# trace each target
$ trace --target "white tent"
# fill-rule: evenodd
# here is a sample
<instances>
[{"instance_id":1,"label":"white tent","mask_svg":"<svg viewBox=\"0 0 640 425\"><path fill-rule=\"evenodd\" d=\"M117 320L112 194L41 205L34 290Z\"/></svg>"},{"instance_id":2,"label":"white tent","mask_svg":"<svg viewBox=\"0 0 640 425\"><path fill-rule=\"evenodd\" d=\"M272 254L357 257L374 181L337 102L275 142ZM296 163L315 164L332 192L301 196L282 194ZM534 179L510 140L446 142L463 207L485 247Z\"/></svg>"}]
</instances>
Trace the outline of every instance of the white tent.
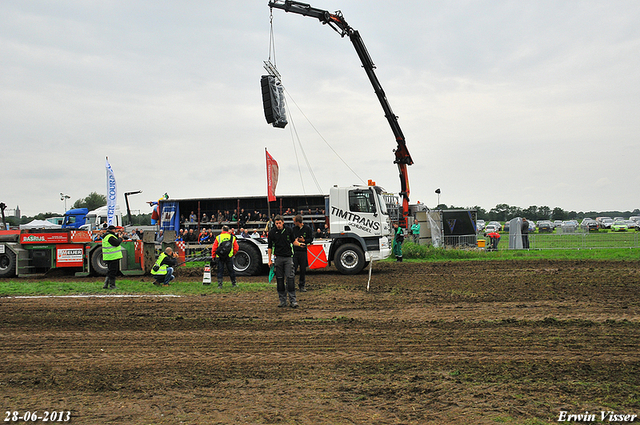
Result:
<instances>
[{"instance_id":1,"label":"white tent","mask_svg":"<svg viewBox=\"0 0 640 425\"><path fill-rule=\"evenodd\" d=\"M45 220L34 220L31 222L26 224L22 224L19 226L21 230L24 229L59 229L63 226L55 224Z\"/></svg>"}]
</instances>

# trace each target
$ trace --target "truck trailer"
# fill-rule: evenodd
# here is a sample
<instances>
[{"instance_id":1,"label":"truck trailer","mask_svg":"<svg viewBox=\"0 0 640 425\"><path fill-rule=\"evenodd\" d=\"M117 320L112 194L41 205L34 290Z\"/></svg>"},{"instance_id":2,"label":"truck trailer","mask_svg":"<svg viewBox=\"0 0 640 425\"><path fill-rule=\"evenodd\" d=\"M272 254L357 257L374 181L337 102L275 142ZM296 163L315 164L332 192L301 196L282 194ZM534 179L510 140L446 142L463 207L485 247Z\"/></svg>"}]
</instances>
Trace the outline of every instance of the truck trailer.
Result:
<instances>
[{"instance_id":1,"label":"truck trailer","mask_svg":"<svg viewBox=\"0 0 640 425\"><path fill-rule=\"evenodd\" d=\"M93 232L74 229L26 229L22 230L0 230L0 278L13 277L25 277L45 274L53 269L64 269L72 271L78 276L96 275L103 276L107 275L107 267L102 258L102 246L100 241L94 241ZM125 241L120 245L124 255L121 264L121 270L123 274L144 274L144 250L142 241Z\"/></svg>"},{"instance_id":2,"label":"truck trailer","mask_svg":"<svg viewBox=\"0 0 640 425\"><path fill-rule=\"evenodd\" d=\"M308 247L309 267L313 269L327 267L333 263L341 274L357 274L371 261L388 258L391 253L392 227L384 189L372 182L366 186L332 187L328 195L324 197L323 216L301 214L305 222L310 225L310 218L315 217L315 221L328 224L329 232L326 238L318 238ZM265 238L238 238L239 250L232 260L237 274L243 276L261 274L268 265L268 244ZM220 205L211 199L198 201L188 200L167 199L160 202L162 219L161 224L163 231L178 231L193 224L181 222L180 218L186 206L185 216L189 214L196 202L200 205ZM266 197L261 197L262 203L254 204L254 208L267 209ZM213 227L218 234L221 223L201 223L205 227ZM292 216L285 216L285 225L293 225ZM181 242L181 250L193 247ZM203 250L203 245L193 245L195 249ZM290 196L289 200L298 199Z\"/></svg>"}]
</instances>

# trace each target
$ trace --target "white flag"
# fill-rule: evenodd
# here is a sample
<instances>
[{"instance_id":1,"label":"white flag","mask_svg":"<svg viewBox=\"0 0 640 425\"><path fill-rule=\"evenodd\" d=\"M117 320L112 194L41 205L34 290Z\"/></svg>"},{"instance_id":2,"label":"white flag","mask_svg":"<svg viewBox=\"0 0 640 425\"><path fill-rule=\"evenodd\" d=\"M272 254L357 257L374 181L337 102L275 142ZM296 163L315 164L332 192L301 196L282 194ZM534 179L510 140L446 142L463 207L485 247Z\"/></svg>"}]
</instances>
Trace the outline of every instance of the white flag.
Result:
<instances>
[{"instance_id":1,"label":"white flag","mask_svg":"<svg viewBox=\"0 0 640 425\"><path fill-rule=\"evenodd\" d=\"M107 193L107 226L115 225L114 222L116 206L117 196L117 187L115 178L113 170L110 164L109 165L108 157L106 157L106 171Z\"/></svg>"}]
</instances>

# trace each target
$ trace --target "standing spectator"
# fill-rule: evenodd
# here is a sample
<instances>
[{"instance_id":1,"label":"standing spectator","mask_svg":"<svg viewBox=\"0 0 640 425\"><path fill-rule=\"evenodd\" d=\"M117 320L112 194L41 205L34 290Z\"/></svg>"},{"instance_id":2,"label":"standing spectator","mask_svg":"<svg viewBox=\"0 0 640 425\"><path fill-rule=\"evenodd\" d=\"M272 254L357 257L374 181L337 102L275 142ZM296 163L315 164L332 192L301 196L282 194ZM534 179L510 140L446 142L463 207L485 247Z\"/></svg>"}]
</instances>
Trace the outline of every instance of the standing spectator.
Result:
<instances>
[{"instance_id":1,"label":"standing spectator","mask_svg":"<svg viewBox=\"0 0 640 425\"><path fill-rule=\"evenodd\" d=\"M189 220L192 224L193 223L197 221L197 217L194 212L195 211L191 211L189 218Z\"/></svg>"},{"instance_id":2,"label":"standing spectator","mask_svg":"<svg viewBox=\"0 0 640 425\"><path fill-rule=\"evenodd\" d=\"M402 244L404 240L404 229L394 222L393 226L395 231L394 234L393 246L392 248L393 252L396 257L397 262L403 262L402 248Z\"/></svg>"},{"instance_id":3,"label":"standing spectator","mask_svg":"<svg viewBox=\"0 0 640 425\"><path fill-rule=\"evenodd\" d=\"M163 241L164 236L163 231L161 228L156 236L156 242L158 243L162 243Z\"/></svg>"},{"instance_id":4,"label":"standing spectator","mask_svg":"<svg viewBox=\"0 0 640 425\"><path fill-rule=\"evenodd\" d=\"M294 218L294 223L293 232L294 238L298 241L299 245L294 247L293 261L294 275L300 267L299 278L299 289L302 293L307 291L306 284L306 269L308 265L307 250L307 246L313 242L314 235L311 229L308 225L304 224L302 216L298 214Z\"/></svg>"},{"instance_id":5,"label":"standing spectator","mask_svg":"<svg viewBox=\"0 0 640 425\"><path fill-rule=\"evenodd\" d=\"M292 246L299 246L299 242L294 238L292 230L284 225L284 221L282 216L278 215L275 218L275 225L270 231L268 237L268 264L270 268L275 264L275 271L277 283L277 290L280 302L278 307L287 307L287 294L288 292L290 306L293 308L298 308L295 291L295 278L293 266L293 253ZM275 263L272 258L275 253Z\"/></svg>"},{"instance_id":6,"label":"standing spectator","mask_svg":"<svg viewBox=\"0 0 640 425\"><path fill-rule=\"evenodd\" d=\"M413 224L412 224L410 229L413 236L413 242L417 244L419 239L420 229L420 223L416 220L418 219L414 219Z\"/></svg>"},{"instance_id":7,"label":"standing spectator","mask_svg":"<svg viewBox=\"0 0 640 425\"><path fill-rule=\"evenodd\" d=\"M206 213L203 213L202 217L201 222L206 223L208 222L208 217Z\"/></svg>"},{"instance_id":8,"label":"standing spectator","mask_svg":"<svg viewBox=\"0 0 640 425\"><path fill-rule=\"evenodd\" d=\"M254 229L250 236L251 238L255 239L259 239L261 237L257 230L258 229Z\"/></svg>"},{"instance_id":9,"label":"standing spectator","mask_svg":"<svg viewBox=\"0 0 640 425\"><path fill-rule=\"evenodd\" d=\"M173 274L174 268L177 264L178 254L173 252L172 247L167 247L164 252L160 254L150 273L155 277L154 285L161 286L159 285L170 286L170 282L175 279L175 275Z\"/></svg>"},{"instance_id":10,"label":"standing spectator","mask_svg":"<svg viewBox=\"0 0 640 425\"><path fill-rule=\"evenodd\" d=\"M212 259L218 262L217 269L218 288L222 288L223 284L223 279L224 267L226 265L231 281L233 287L237 287L235 270L233 266L232 258L239 250L239 246L236 237L229 232L229 228L227 225L223 225L221 234L216 237L212 249Z\"/></svg>"},{"instance_id":11,"label":"standing spectator","mask_svg":"<svg viewBox=\"0 0 640 425\"><path fill-rule=\"evenodd\" d=\"M103 261L107 264L108 270L103 289L115 289L116 278L119 272L119 264L120 260L123 256L120 246L122 240L115 234L116 227L112 225L107 228L106 234L103 236L102 243L102 251Z\"/></svg>"}]
</instances>

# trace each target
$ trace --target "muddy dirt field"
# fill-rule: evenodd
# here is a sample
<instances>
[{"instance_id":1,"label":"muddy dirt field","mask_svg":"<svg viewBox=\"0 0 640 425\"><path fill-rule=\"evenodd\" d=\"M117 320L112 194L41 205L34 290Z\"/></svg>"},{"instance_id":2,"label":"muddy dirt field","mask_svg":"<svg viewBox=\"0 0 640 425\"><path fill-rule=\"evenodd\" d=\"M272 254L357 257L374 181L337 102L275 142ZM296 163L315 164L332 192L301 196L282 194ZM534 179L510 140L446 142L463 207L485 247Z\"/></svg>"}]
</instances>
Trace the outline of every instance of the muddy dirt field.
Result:
<instances>
[{"instance_id":1,"label":"muddy dirt field","mask_svg":"<svg viewBox=\"0 0 640 425\"><path fill-rule=\"evenodd\" d=\"M2 420L12 419L5 411L71 411L71 424L531 424L556 423L562 415L608 412L640 415L640 262L515 261L511 262L376 263L369 293L366 289L368 275L342 276L333 271L309 272L310 291L299 294L300 309L278 309L276 291L247 292L225 289L219 293L189 297L91 298L0 298L0 393ZM201 285L201 275L187 276L183 273L178 284ZM266 278L240 278L240 285Z\"/></svg>"}]
</instances>

